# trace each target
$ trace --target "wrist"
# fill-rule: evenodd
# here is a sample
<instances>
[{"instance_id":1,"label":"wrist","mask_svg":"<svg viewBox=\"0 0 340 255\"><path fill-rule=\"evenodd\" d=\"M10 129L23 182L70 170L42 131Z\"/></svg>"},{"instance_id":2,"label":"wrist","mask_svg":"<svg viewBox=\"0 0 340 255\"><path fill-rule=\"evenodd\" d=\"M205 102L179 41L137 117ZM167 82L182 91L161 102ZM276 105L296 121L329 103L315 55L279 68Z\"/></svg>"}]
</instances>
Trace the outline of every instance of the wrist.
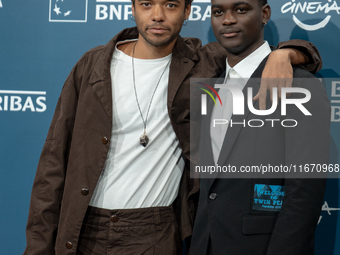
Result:
<instances>
[{"instance_id":1,"label":"wrist","mask_svg":"<svg viewBox=\"0 0 340 255\"><path fill-rule=\"evenodd\" d=\"M280 54L282 58L287 59L293 65L309 64L309 58L304 54L298 50L297 49L289 48L285 48L283 49L278 49L279 53Z\"/></svg>"},{"instance_id":2,"label":"wrist","mask_svg":"<svg viewBox=\"0 0 340 255\"><path fill-rule=\"evenodd\" d=\"M291 63L294 58L294 56L293 52L290 51L290 49L275 49L277 50L273 51L272 52L270 55L271 58L278 62L287 62Z\"/></svg>"}]
</instances>

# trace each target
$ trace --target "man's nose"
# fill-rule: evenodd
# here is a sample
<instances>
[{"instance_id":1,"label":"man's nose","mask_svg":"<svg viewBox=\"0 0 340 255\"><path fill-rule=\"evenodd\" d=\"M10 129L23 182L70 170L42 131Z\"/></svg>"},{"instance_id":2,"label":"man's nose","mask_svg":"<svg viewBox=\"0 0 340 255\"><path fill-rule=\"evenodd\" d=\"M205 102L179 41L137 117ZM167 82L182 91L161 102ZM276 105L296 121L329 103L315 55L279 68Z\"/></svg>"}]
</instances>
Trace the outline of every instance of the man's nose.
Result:
<instances>
[{"instance_id":1,"label":"man's nose","mask_svg":"<svg viewBox=\"0 0 340 255\"><path fill-rule=\"evenodd\" d=\"M228 11L224 14L224 18L222 24L225 25L231 25L237 23L237 21L232 11Z\"/></svg>"},{"instance_id":2,"label":"man's nose","mask_svg":"<svg viewBox=\"0 0 340 255\"><path fill-rule=\"evenodd\" d=\"M163 6L159 5L155 5L152 12L152 21L159 22L160 22L164 21L165 17L164 10Z\"/></svg>"}]
</instances>

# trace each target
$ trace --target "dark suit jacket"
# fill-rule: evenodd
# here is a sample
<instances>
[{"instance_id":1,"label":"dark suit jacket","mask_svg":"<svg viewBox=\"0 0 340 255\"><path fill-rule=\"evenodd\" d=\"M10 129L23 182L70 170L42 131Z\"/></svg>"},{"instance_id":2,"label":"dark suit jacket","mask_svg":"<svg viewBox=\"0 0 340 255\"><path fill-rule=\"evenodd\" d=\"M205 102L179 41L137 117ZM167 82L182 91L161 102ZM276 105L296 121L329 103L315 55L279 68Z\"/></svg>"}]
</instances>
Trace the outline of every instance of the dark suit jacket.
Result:
<instances>
[{"instance_id":1,"label":"dark suit jacket","mask_svg":"<svg viewBox=\"0 0 340 255\"><path fill-rule=\"evenodd\" d=\"M194 231L192 241L192 255L206 254L210 238L213 254L234 255L306 255L314 254L313 249L314 242L313 237L320 213L325 187L325 179L286 178L285 174L275 176L280 178L266 179L254 178L248 175L244 178L233 179L222 173L212 178L202 175L198 210L194 226ZM241 122L246 119L246 128L241 125L235 125L228 128L218 161L219 166L236 166L238 170L242 166L252 166L269 165L273 166L288 165L319 164L328 163L329 145L330 105L325 90L318 80L308 72L300 68L294 68L294 78L309 78L308 84L294 81L293 86L304 87L311 92L311 100L303 105L311 112L313 116L306 116L294 105L287 105L287 116L281 116L280 105L273 114L266 116L257 116L250 112L245 105L245 115L236 115L232 116L233 121ZM209 126L210 116L206 115L208 119L203 125L200 156L202 165L214 165L212 156ZM280 119L295 119L299 124L295 127L283 127L278 120L273 128L269 122L262 127L248 127L247 122L251 119ZM248 87L253 87L253 96L257 93L260 84L250 79L243 91L246 99L246 91ZM251 78L260 77L266 61L266 58L254 73ZM300 94L293 93L291 98L305 97ZM284 197L282 207L273 205L275 199L278 206ZM267 109L272 105L268 96L267 101ZM258 102L253 105L258 109ZM273 198L274 193L275 189L277 197ZM255 122L251 125L260 125Z\"/></svg>"}]
</instances>

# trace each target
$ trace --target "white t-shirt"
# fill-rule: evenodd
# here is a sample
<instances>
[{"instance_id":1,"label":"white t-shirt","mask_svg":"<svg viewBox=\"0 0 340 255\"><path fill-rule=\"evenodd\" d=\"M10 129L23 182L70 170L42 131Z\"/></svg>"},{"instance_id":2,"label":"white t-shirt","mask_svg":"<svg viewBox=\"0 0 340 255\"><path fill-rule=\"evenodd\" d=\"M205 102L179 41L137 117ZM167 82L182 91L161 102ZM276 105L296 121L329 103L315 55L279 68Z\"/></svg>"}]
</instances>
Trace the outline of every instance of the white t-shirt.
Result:
<instances>
[{"instance_id":1,"label":"white t-shirt","mask_svg":"<svg viewBox=\"0 0 340 255\"><path fill-rule=\"evenodd\" d=\"M171 124L167 109L167 98L169 74L169 61L171 61L171 54L165 57L157 59L134 59L135 83L138 100L145 121L151 99L161 75L164 71L151 103L147 121L146 133L150 139L148 145L144 148L140 143L140 137L143 133L144 128L143 123L136 99L133 81L132 58L116 48L111 61L112 95L113 101L113 119L112 134L108 156L90 203L91 206L108 209L128 209L171 205L177 196L181 177L184 167L184 161L179 144Z\"/></svg>"}]
</instances>

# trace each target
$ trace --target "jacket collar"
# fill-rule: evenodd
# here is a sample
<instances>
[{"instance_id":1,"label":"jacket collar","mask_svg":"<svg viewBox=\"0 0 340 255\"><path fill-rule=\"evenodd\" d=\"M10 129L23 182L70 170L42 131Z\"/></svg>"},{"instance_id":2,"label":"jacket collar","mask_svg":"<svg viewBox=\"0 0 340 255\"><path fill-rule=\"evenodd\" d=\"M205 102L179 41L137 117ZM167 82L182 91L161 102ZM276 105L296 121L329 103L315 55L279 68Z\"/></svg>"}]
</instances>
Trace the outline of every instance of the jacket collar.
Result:
<instances>
[{"instance_id":1,"label":"jacket collar","mask_svg":"<svg viewBox=\"0 0 340 255\"><path fill-rule=\"evenodd\" d=\"M169 81L168 86L168 102L167 106L169 111L173 106L173 102L177 92L179 88L190 71L195 65L199 61L199 57L196 54L194 50L196 46L189 47L186 43L191 43L188 39L188 41L179 36L178 37L172 53L172 59L170 67Z\"/></svg>"},{"instance_id":2,"label":"jacket collar","mask_svg":"<svg viewBox=\"0 0 340 255\"><path fill-rule=\"evenodd\" d=\"M110 69L112 56L117 42L125 40L138 38L138 31L136 27L131 28L127 28L123 30L114 37L104 46L102 51L95 64L88 83L90 83L97 94L107 112L110 119L112 119L112 109L111 80ZM177 40L172 53L172 59L170 67L170 71L168 89L168 110L172 109L172 103L179 88L183 81L195 64L199 59L194 49L198 46L190 47L186 44L193 43L189 41L185 41L181 36L178 36Z\"/></svg>"},{"instance_id":3,"label":"jacket collar","mask_svg":"<svg viewBox=\"0 0 340 255\"><path fill-rule=\"evenodd\" d=\"M112 122L112 99L111 76L110 71L111 61L114 49L117 42L128 39L136 39L138 36L138 32L136 28L129 28L123 30L110 40L105 46L101 46L89 51L97 51L101 51L99 56L97 60L93 60L95 61L89 80L89 83L97 95L102 104L106 111L106 112L111 124Z\"/></svg>"},{"instance_id":4,"label":"jacket collar","mask_svg":"<svg viewBox=\"0 0 340 255\"><path fill-rule=\"evenodd\" d=\"M134 39L138 38L138 31L136 27L132 28L127 28L123 30L110 40L104 47L104 49L102 53L95 64L89 81L91 85L95 84L97 82L101 81L106 78L109 78L106 76L110 76L110 66L113 53L113 52L118 41L121 41L130 39Z\"/></svg>"}]
</instances>

